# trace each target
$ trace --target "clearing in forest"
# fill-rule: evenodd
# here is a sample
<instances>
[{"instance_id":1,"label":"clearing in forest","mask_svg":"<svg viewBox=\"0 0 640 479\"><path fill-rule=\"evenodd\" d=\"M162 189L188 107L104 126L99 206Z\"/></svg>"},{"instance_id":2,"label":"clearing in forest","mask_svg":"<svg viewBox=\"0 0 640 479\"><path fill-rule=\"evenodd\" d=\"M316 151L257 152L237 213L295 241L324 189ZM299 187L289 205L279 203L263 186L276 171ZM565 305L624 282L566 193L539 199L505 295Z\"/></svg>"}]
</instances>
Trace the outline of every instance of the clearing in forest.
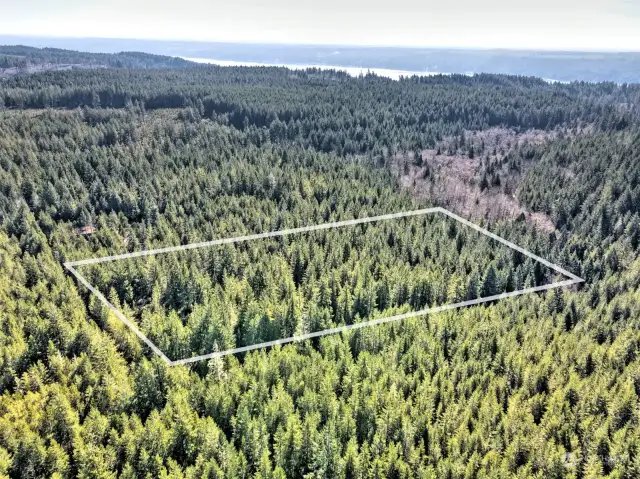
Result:
<instances>
[{"instance_id":1,"label":"clearing in forest","mask_svg":"<svg viewBox=\"0 0 640 479\"><path fill-rule=\"evenodd\" d=\"M65 263L65 267L143 341L170 365L183 364L405 319L579 283L582 279L552 263L442 208L424 209L302 227Z\"/></svg>"}]
</instances>

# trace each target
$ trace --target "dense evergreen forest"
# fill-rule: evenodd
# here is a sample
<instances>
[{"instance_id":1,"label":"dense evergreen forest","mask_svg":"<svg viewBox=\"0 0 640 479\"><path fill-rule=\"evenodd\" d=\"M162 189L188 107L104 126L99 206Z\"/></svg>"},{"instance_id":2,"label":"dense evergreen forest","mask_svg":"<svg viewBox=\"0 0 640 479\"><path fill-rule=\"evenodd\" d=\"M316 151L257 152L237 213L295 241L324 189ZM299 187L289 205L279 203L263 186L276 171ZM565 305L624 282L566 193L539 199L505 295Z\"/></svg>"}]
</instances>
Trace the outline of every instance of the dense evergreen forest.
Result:
<instances>
[{"instance_id":1,"label":"dense evergreen forest","mask_svg":"<svg viewBox=\"0 0 640 479\"><path fill-rule=\"evenodd\" d=\"M335 71L198 67L182 69L96 69L17 75L0 83L0 475L12 478L520 478L634 478L640 476L640 259L640 167L639 86L604 84L549 84L534 78L486 75L409 78L396 82L369 75L354 79ZM183 366L169 367L62 268L66 261L438 205L441 198L415 194L449 179L477 196L464 214L492 231L586 278L580 287L553 291ZM550 281L550 272L452 222L427 218L194 252L187 254L82 267L95 282L174 357L359 320L366 317ZM501 194L528 214L483 215L472 205ZM539 228L527 215L543 216L549 227Z\"/></svg>"},{"instance_id":2,"label":"dense evergreen forest","mask_svg":"<svg viewBox=\"0 0 640 479\"><path fill-rule=\"evenodd\" d=\"M137 317L139 327L171 360L175 360L274 340L441 305L492 296L542 284L553 275L548 268L473 230L469 232L457 222L439 213L418 219L412 218L321 232L301 233L276 239L254 241L78 267L98 290L110 293L112 304L126 308L129 317ZM319 205L329 216L331 207L323 202Z\"/></svg>"}]
</instances>

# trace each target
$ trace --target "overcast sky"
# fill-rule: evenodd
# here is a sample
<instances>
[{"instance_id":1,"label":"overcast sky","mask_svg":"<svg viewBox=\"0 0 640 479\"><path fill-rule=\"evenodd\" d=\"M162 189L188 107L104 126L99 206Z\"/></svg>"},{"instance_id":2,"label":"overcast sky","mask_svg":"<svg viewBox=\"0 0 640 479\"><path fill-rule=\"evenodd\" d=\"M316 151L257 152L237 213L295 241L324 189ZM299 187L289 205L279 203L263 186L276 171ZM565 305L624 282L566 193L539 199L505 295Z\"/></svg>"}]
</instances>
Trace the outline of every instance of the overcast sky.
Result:
<instances>
[{"instance_id":1,"label":"overcast sky","mask_svg":"<svg viewBox=\"0 0 640 479\"><path fill-rule=\"evenodd\" d=\"M199 40L240 42L337 44L523 48L597 50L640 50L640 0L381 0L44 0L0 0L0 34L23 34L45 36L100 37Z\"/></svg>"}]
</instances>

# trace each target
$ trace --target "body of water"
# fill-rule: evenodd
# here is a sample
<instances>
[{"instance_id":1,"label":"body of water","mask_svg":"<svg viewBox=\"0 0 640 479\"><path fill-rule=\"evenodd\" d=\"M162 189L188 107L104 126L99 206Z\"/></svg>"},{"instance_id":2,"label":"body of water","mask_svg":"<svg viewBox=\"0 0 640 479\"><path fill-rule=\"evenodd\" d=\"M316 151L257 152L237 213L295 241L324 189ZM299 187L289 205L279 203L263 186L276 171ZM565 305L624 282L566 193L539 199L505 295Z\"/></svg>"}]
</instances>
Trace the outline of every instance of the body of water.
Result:
<instances>
[{"instance_id":1,"label":"body of water","mask_svg":"<svg viewBox=\"0 0 640 479\"><path fill-rule=\"evenodd\" d=\"M271 64L255 62L209 59L207 58L192 58L184 57L184 59L195 62L213 64L223 66L253 66L258 67L262 66L271 67L275 66L280 67L284 67L295 70L302 70L310 68L316 68L324 70L333 70L344 71L350 75L355 77L361 74L365 75L369 72L374 73L379 76L385 77L397 80L402 76L411 76L415 75L422 76L431 76L441 74L449 74L438 72L416 71L397 70L381 68L352 67L328 65L300 64Z\"/></svg>"},{"instance_id":2,"label":"body of water","mask_svg":"<svg viewBox=\"0 0 640 479\"><path fill-rule=\"evenodd\" d=\"M353 67L329 65L305 64L295 64L275 63L271 64L256 62L243 61L223 60L204 58L182 57L187 60L199 63L215 64L221 66L238 66L261 67L285 67L294 70L302 70L310 68L315 68L325 70L334 70L343 71L354 77L361 75L365 75L370 72L382 77L386 77L398 81L401 76L408 77L415 75L419 76L448 75L450 73L439 72L399 70L380 68ZM542 79L549 83L570 83L566 81L544 78ZM474 72L467 72L465 75L471 76Z\"/></svg>"}]
</instances>

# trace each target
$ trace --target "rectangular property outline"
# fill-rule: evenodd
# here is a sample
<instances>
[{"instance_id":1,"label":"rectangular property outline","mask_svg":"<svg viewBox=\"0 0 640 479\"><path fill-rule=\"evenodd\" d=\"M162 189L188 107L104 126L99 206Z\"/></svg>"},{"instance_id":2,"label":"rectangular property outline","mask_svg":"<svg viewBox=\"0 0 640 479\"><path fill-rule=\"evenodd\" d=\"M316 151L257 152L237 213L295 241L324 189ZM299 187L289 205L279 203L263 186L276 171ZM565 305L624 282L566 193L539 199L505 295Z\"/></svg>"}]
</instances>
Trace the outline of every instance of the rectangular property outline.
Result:
<instances>
[{"instance_id":1,"label":"rectangular property outline","mask_svg":"<svg viewBox=\"0 0 640 479\"><path fill-rule=\"evenodd\" d=\"M83 285L99 299L148 346L170 366L186 364L267 347L305 340L360 328L382 324L454 309L486 303L493 301L580 283L585 280L570 272L511 242L441 207L435 207L329 223L215 240L190 244L87 259L77 261L65 262L64 265L77 279ZM115 307L77 271L76 266L87 265L151 255L254 240L335 228L392 219L430 214L441 213L541 263L551 269L570 279L545 285L526 288L515 291L406 313L328 329L232 349L176 360L171 360L143 333Z\"/></svg>"}]
</instances>

